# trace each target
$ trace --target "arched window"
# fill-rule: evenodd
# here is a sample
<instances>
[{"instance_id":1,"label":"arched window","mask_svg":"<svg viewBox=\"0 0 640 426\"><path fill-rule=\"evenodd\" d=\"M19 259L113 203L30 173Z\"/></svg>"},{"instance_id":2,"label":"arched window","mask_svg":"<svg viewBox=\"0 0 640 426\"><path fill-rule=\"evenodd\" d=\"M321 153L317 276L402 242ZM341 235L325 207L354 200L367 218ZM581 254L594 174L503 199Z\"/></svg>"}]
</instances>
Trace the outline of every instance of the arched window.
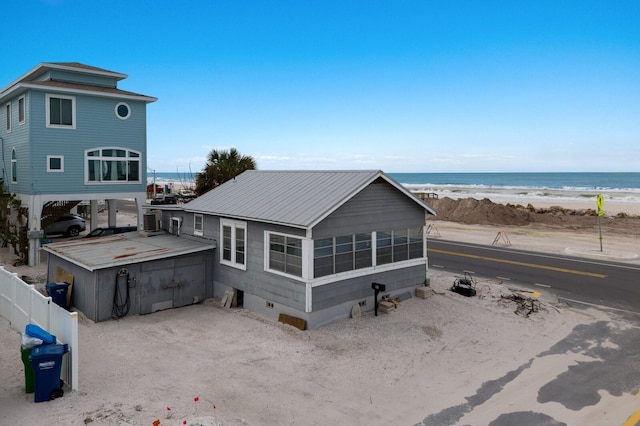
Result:
<instances>
[{"instance_id":1,"label":"arched window","mask_svg":"<svg viewBox=\"0 0 640 426\"><path fill-rule=\"evenodd\" d=\"M85 174L87 183L139 183L141 179L140 175L141 169L140 163L141 159L140 152L118 147L104 147L85 151Z\"/></svg>"},{"instance_id":2,"label":"arched window","mask_svg":"<svg viewBox=\"0 0 640 426\"><path fill-rule=\"evenodd\" d=\"M11 158L11 179L13 183L17 182L17 159L16 152L15 148L12 149Z\"/></svg>"}]
</instances>

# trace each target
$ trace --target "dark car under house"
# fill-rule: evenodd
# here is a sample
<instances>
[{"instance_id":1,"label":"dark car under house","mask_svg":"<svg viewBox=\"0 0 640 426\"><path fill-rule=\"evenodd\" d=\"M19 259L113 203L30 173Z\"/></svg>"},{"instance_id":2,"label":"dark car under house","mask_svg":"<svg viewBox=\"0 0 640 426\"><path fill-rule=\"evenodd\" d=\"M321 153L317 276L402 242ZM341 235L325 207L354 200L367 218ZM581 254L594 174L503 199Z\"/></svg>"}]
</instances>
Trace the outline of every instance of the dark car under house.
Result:
<instances>
[{"instance_id":1,"label":"dark car under house","mask_svg":"<svg viewBox=\"0 0 640 426\"><path fill-rule=\"evenodd\" d=\"M111 235L137 231L137 226L133 226L129 225L129 226L105 227L100 227L93 230L83 238L90 238L106 236Z\"/></svg>"}]
</instances>

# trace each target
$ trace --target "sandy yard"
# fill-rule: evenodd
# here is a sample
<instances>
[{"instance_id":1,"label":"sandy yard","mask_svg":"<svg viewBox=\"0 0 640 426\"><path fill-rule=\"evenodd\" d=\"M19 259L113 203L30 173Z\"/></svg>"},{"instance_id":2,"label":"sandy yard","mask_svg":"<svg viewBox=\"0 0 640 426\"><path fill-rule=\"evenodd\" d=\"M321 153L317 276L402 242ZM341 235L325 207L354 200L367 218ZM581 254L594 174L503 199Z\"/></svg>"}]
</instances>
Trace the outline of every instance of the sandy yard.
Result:
<instances>
[{"instance_id":1,"label":"sandy yard","mask_svg":"<svg viewBox=\"0 0 640 426\"><path fill-rule=\"evenodd\" d=\"M516 304L501 297L515 292L492 279L478 279L478 297L467 298L448 290L456 277L451 273L431 270L431 286L439 293L427 299L413 297L402 302L389 314L366 312L361 318L338 321L315 330L301 331L243 310L221 308L218 299L196 305L96 324L79 315L80 389L51 402L34 404L33 395L24 393L24 377L19 353L20 335L10 329L8 322L0 318L0 378L0 424L107 425L152 425L156 419L163 425L389 425L440 424L447 407L458 407L464 415L453 424L487 424L501 412L536 411L568 424L622 424L639 406L636 395L603 395L593 407L577 412L558 403L543 404L536 400L536 386L591 358L587 351L568 350L551 355L545 352L583 325L604 324L614 333L634 326L597 309L575 309L557 302L550 293L539 298L539 311L527 316L515 314ZM514 247L563 252L568 247L588 251L583 238L592 231L563 233L553 228L530 230L509 227ZM442 238L472 240L492 239L497 227L449 222L437 222ZM512 376L516 370L519 374L472 411L465 408L488 385ZM607 239L611 253L633 253L633 235L610 234ZM11 267L13 259L6 249L0 249L3 264L9 269L42 281L45 268Z\"/></svg>"}]
</instances>

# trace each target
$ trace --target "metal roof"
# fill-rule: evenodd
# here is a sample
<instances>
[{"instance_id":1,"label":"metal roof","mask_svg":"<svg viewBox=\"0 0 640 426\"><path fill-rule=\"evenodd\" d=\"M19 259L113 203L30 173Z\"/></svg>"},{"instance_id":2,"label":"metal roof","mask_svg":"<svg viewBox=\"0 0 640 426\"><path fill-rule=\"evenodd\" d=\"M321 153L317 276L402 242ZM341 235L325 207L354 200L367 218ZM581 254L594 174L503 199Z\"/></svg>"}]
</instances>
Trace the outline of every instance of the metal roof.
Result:
<instances>
[{"instance_id":1,"label":"metal roof","mask_svg":"<svg viewBox=\"0 0 640 426\"><path fill-rule=\"evenodd\" d=\"M82 238L44 245L42 249L51 255L55 255L90 271L166 258L214 249L216 245L215 241L202 242L168 234L149 236L143 236L136 232L127 233L95 238Z\"/></svg>"},{"instance_id":2,"label":"metal roof","mask_svg":"<svg viewBox=\"0 0 640 426\"><path fill-rule=\"evenodd\" d=\"M184 205L184 211L279 224L309 229L322 220L379 177L383 179L411 198L431 214L436 214L433 210L395 181L379 170L343 171L271 171L249 170Z\"/></svg>"}]
</instances>

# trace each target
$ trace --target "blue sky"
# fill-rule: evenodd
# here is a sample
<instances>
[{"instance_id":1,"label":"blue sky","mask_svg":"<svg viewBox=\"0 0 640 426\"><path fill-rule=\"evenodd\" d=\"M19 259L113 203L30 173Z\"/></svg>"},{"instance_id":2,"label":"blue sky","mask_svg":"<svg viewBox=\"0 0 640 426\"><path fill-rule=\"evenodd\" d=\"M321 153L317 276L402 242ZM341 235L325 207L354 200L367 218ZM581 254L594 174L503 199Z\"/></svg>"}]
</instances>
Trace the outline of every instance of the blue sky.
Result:
<instances>
[{"instance_id":1,"label":"blue sky","mask_svg":"<svg viewBox=\"0 0 640 426\"><path fill-rule=\"evenodd\" d=\"M260 169L381 169L387 172L638 171L640 162L640 1L307 1L168 1L4 0L0 8L5 39L0 84L4 87L39 63L75 61L127 74L119 88L159 98L148 106L148 166L160 172L196 172L202 169L210 150L236 148L243 154L254 156Z\"/></svg>"}]
</instances>

